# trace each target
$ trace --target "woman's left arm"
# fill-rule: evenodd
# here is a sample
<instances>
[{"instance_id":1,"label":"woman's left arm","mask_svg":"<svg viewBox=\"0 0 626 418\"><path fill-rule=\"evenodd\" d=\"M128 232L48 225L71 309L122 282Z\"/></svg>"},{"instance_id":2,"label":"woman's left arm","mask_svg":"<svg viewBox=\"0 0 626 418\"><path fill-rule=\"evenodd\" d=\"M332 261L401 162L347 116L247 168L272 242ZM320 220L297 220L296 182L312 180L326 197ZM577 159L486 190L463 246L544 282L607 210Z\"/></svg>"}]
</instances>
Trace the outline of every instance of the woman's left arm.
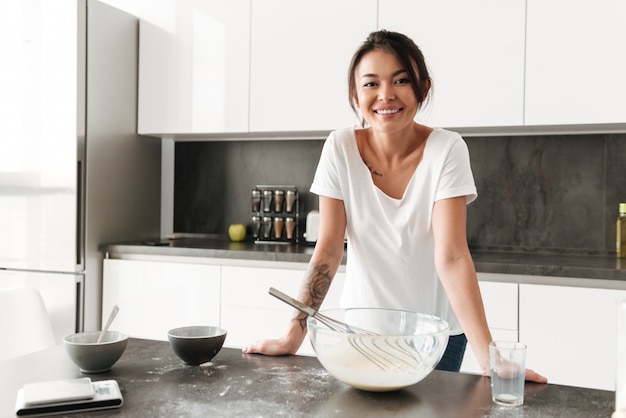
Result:
<instances>
[{"instance_id":1,"label":"woman's left arm","mask_svg":"<svg viewBox=\"0 0 626 418\"><path fill-rule=\"evenodd\" d=\"M489 351L488 346L492 339L488 326L476 273L471 255L467 244L466 225L466 200L463 196L436 201L433 209L432 222L435 244L435 263L438 275L471 347L476 356L484 375L489 375ZM538 382L547 382L546 378L527 368L526 379Z\"/></svg>"}]
</instances>

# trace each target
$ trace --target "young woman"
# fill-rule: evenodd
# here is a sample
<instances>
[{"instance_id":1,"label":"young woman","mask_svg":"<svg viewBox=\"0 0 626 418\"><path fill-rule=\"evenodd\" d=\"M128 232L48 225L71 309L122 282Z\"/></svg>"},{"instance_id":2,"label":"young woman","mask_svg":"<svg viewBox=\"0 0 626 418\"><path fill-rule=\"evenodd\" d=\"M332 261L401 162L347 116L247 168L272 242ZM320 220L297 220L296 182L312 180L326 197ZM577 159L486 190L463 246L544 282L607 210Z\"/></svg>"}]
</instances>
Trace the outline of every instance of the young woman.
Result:
<instances>
[{"instance_id":1,"label":"young woman","mask_svg":"<svg viewBox=\"0 0 626 418\"><path fill-rule=\"evenodd\" d=\"M489 343L492 339L487 324L475 270L466 240L466 205L477 197L466 143L456 133L419 124L414 121L416 114L428 99L432 84L422 53L412 40L402 34L384 31L372 32L354 55L349 70L349 93L351 105L362 121L362 127L333 131L325 142L311 191L319 195L320 229L317 243L297 298L316 309L320 307L343 256L345 231L348 236L346 280L341 299L342 307L372 307L409 310L439 316L450 323L450 337L447 349L437 369L455 371L460 367L468 340L485 375L489 374ZM276 355L296 353L306 335L306 315L296 312L282 338L258 341L244 348L243 352ZM526 379L543 382L548 379L528 369Z\"/></svg>"}]
</instances>

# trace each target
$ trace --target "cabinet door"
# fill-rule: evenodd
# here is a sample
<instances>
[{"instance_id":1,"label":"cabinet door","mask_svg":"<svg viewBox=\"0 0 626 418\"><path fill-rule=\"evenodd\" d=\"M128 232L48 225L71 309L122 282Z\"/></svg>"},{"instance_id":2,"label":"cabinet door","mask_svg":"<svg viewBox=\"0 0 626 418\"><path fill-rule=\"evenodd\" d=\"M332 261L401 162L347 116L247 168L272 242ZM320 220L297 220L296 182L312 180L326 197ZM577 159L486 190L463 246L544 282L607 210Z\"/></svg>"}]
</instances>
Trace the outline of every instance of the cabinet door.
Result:
<instances>
[{"instance_id":1,"label":"cabinet door","mask_svg":"<svg viewBox=\"0 0 626 418\"><path fill-rule=\"evenodd\" d=\"M529 367L548 377L551 383L615 391L617 337L616 339L617 300L626 298L626 291L620 290L580 288L573 287L521 284L520 289L520 341L528 345L527 362Z\"/></svg>"},{"instance_id":2,"label":"cabinet door","mask_svg":"<svg viewBox=\"0 0 626 418\"><path fill-rule=\"evenodd\" d=\"M225 344L230 347L241 348L259 339L280 337L286 330L294 309L283 302L268 294L269 287L274 287L291 296L296 297L307 265L303 265L301 269L288 269L226 266L222 266L222 310L221 314L222 326L228 330L228 338ZM339 307L339 296L343 287L344 273L337 273L327 296L321 308L326 309ZM307 337L297 354L315 355Z\"/></svg>"},{"instance_id":3,"label":"cabinet door","mask_svg":"<svg viewBox=\"0 0 626 418\"><path fill-rule=\"evenodd\" d=\"M499 340L518 341L518 285L515 283L505 283L480 281L479 283L489 327L494 340ZM461 367L461 371L471 373L482 374L482 370L479 365L471 348L468 344L463 362Z\"/></svg>"},{"instance_id":4,"label":"cabinet door","mask_svg":"<svg viewBox=\"0 0 626 418\"><path fill-rule=\"evenodd\" d=\"M379 28L401 32L412 38L422 50L433 80L432 102L416 116L421 121L433 126L452 127L495 126L520 126L523 121L525 0L477 0L473 1L457 0L379 0Z\"/></svg>"},{"instance_id":5,"label":"cabinet door","mask_svg":"<svg viewBox=\"0 0 626 418\"><path fill-rule=\"evenodd\" d=\"M104 259L104 265L102 317L106 320L113 305L117 304L120 309L113 325L113 329L126 333L133 337L160 340L167 340L167 332L173 328L192 325L203 325L220 326L220 266L210 265L126 260Z\"/></svg>"},{"instance_id":6,"label":"cabinet door","mask_svg":"<svg viewBox=\"0 0 626 418\"><path fill-rule=\"evenodd\" d=\"M235 132L244 132L248 131L249 41L250 9L248 0L232 0L225 2L191 0L175 2L171 22L158 25L145 21L140 21L138 133L145 134Z\"/></svg>"},{"instance_id":7,"label":"cabinet door","mask_svg":"<svg viewBox=\"0 0 626 418\"><path fill-rule=\"evenodd\" d=\"M251 40L250 111L250 131L288 131L331 130L352 125L357 121L349 105L347 85L347 73L350 60L354 52L372 30L376 29L376 0L324 0L297 2L286 0L252 0Z\"/></svg>"},{"instance_id":8,"label":"cabinet door","mask_svg":"<svg viewBox=\"0 0 626 418\"><path fill-rule=\"evenodd\" d=\"M526 72L526 125L565 124L626 123L626 77L626 53L626 3L622 0L528 0Z\"/></svg>"}]
</instances>

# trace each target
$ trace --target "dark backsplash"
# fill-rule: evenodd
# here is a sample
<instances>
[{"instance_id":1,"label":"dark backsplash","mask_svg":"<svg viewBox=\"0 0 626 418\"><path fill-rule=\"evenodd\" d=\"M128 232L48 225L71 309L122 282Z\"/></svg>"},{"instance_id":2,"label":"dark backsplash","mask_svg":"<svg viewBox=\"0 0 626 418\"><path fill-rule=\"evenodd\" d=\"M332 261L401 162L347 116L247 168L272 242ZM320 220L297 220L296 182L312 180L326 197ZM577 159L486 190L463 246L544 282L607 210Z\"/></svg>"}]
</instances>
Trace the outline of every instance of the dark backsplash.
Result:
<instances>
[{"instance_id":1,"label":"dark backsplash","mask_svg":"<svg viewBox=\"0 0 626 418\"><path fill-rule=\"evenodd\" d=\"M323 144L323 140L273 140L262 141L176 142L175 154L174 231L178 232L216 234L225 234L230 223L243 223L250 226L252 214L250 192L257 185L292 185L298 188L300 221L299 226L300 237L305 230L306 212L318 208L318 197L309 191Z\"/></svg>"},{"instance_id":2,"label":"dark backsplash","mask_svg":"<svg viewBox=\"0 0 626 418\"><path fill-rule=\"evenodd\" d=\"M468 241L472 248L496 250L546 251L564 251L604 254L615 250L615 225L619 201L626 201L626 134L606 135L522 136L500 137L467 137L479 198L468 206ZM225 234L230 223L250 223L250 191L256 184L295 185L300 193L300 233L304 232L306 213L317 208L318 200L309 190L323 144L323 140L176 142L174 232Z\"/></svg>"}]
</instances>

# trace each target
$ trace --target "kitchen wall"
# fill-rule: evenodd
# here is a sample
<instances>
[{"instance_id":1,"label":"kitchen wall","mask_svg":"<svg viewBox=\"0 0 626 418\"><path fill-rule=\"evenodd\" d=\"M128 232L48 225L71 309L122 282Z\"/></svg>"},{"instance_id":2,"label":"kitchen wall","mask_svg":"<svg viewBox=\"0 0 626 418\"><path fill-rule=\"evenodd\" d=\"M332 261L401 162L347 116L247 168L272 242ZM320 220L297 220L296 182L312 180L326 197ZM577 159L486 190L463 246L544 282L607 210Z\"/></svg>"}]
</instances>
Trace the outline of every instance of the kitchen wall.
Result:
<instances>
[{"instance_id":1,"label":"kitchen wall","mask_svg":"<svg viewBox=\"0 0 626 418\"><path fill-rule=\"evenodd\" d=\"M539 250L565 250L602 253L615 250L615 221L618 215L618 201L626 201L626 134L616 135L578 135L556 136L484 137L467 138L479 197L468 209L468 235L471 246L481 248Z\"/></svg>"},{"instance_id":2,"label":"kitchen wall","mask_svg":"<svg viewBox=\"0 0 626 418\"><path fill-rule=\"evenodd\" d=\"M615 249L615 222L619 201L626 201L626 134L594 135L482 137L467 137L479 198L468 207L468 240L472 248L498 250L548 251L554 250L578 253L609 253ZM288 141L176 142L174 226L175 232L225 234L229 223L250 223L250 191L256 184L288 184L297 186L301 197L301 216L300 233L304 232L304 219L307 211L317 208L317 197L308 192L323 144L323 140L296 140Z\"/></svg>"}]
</instances>

